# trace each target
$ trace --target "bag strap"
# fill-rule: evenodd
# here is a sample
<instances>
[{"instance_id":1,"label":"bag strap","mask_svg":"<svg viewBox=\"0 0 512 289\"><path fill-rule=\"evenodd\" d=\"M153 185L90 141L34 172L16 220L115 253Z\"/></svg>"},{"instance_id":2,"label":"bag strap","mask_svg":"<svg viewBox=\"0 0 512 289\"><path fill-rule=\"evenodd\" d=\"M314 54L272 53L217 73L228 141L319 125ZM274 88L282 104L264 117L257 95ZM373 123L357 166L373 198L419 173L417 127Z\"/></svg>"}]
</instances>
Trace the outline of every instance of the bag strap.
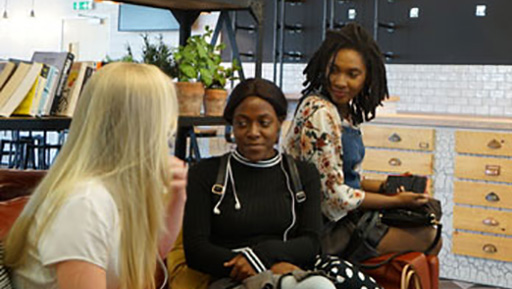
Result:
<instances>
[{"instance_id":1,"label":"bag strap","mask_svg":"<svg viewBox=\"0 0 512 289\"><path fill-rule=\"evenodd\" d=\"M365 211L359 219L357 223L354 231L346 247L342 252L346 252L343 258L350 259L352 253L356 252L359 247L363 244L370 232L375 226L379 218L379 211Z\"/></svg>"},{"instance_id":2,"label":"bag strap","mask_svg":"<svg viewBox=\"0 0 512 289\"><path fill-rule=\"evenodd\" d=\"M441 223L437 223L437 228L435 237L432 243L424 252L425 255L428 255L436 246L440 240L441 239L442 231L442 225Z\"/></svg>"},{"instance_id":3,"label":"bag strap","mask_svg":"<svg viewBox=\"0 0 512 289\"><path fill-rule=\"evenodd\" d=\"M212 193L217 194L222 194L225 188L224 187L224 181L226 176L227 164L230 154L231 153L228 153L221 156L217 175L216 181L214 185L212 187Z\"/></svg>"},{"instance_id":4,"label":"bag strap","mask_svg":"<svg viewBox=\"0 0 512 289\"><path fill-rule=\"evenodd\" d=\"M422 289L422 285L419 277L417 273L413 267L409 264L408 264L406 265L405 265L402 271L401 278L401 284L400 288L403 289L409 289L412 283L413 286L412 289Z\"/></svg>"},{"instance_id":5,"label":"bag strap","mask_svg":"<svg viewBox=\"0 0 512 289\"><path fill-rule=\"evenodd\" d=\"M285 160L287 165L291 180L292 189L295 195L296 201L299 203L303 203L306 199L306 195L303 189L302 182L301 184L299 173L297 168L296 163L292 156L288 154L283 154Z\"/></svg>"}]
</instances>

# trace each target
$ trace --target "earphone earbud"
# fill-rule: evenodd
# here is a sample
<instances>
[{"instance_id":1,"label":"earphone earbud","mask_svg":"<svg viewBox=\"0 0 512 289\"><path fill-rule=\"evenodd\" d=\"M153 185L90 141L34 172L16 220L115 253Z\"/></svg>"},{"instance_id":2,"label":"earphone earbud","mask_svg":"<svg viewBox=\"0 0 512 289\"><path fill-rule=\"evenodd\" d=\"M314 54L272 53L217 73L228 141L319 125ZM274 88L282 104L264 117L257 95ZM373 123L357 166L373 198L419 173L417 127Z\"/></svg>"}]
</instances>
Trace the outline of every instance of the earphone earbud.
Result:
<instances>
[{"instance_id":1,"label":"earphone earbud","mask_svg":"<svg viewBox=\"0 0 512 289\"><path fill-rule=\"evenodd\" d=\"M221 212L219 208L215 207L213 210L213 213L217 215L220 215Z\"/></svg>"}]
</instances>

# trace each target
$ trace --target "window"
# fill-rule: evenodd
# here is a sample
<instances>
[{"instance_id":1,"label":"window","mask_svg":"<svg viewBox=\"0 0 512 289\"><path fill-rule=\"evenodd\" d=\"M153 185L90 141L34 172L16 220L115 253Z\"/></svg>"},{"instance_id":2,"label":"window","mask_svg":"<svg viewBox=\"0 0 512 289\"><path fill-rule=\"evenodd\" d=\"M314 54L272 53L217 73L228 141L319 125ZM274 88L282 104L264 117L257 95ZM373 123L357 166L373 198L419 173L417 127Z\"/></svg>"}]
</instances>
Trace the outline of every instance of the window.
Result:
<instances>
[{"instance_id":1,"label":"window","mask_svg":"<svg viewBox=\"0 0 512 289\"><path fill-rule=\"evenodd\" d=\"M118 31L170 31L179 29L179 24L172 14L170 10L129 4L119 4Z\"/></svg>"}]
</instances>

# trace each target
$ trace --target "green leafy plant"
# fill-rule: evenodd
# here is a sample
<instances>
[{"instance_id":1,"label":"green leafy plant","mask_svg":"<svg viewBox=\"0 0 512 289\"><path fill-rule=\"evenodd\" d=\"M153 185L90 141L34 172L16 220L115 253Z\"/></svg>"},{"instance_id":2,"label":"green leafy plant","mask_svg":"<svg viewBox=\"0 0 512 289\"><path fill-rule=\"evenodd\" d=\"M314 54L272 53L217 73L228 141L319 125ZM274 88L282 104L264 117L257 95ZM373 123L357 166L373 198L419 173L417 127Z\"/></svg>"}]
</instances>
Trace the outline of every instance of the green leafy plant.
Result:
<instances>
[{"instance_id":1,"label":"green leafy plant","mask_svg":"<svg viewBox=\"0 0 512 289\"><path fill-rule=\"evenodd\" d=\"M147 34L140 35L143 39L144 45L142 51L142 62L149 64L152 64L160 68L166 74L173 78L177 76L178 73L176 64L173 58L173 49L166 45L163 41L163 35L159 34L158 41L156 44L152 44Z\"/></svg>"},{"instance_id":2,"label":"green leafy plant","mask_svg":"<svg viewBox=\"0 0 512 289\"><path fill-rule=\"evenodd\" d=\"M106 56L104 61L102 61L106 63L115 62L138 62L134 59L133 54L131 48L129 44L126 45L127 53L127 54L121 58L119 59L113 59L109 56L108 55Z\"/></svg>"},{"instance_id":3,"label":"green leafy plant","mask_svg":"<svg viewBox=\"0 0 512 289\"><path fill-rule=\"evenodd\" d=\"M154 65L160 68L166 74L173 78L177 77L177 67L174 61L173 56L173 49L165 44L163 40L163 35L160 34L157 39L158 40L156 44L152 43L148 34L140 34L143 40L142 55L142 61L138 61L134 58L132 50L129 44L126 45L126 55L119 59L112 59L107 54L105 61L106 63L113 62L140 62Z\"/></svg>"},{"instance_id":4,"label":"green leafy plant","mask_svg":"<svg viewBox=\"0 0 512 289\"><path fill-rule=\"evenodd\" d=\"M233 81L239 79L239 78L234 75L235 71L238 71L241 67L238 65L236 60L233 60L231 67L225 67L218 63L216 69L213 74L213 78L211 83L209 84L205 84L207 88L216 89L224 89L225 86L228 80Z\"/></svg>"},{"instance_id":5,"label":"green leafy plant","mask_svg":"<svg viewBox=\"0 0 512 289\"><path fill-rule=\"evenodd\" d=\"M209 55L209 51L215 49L207 42L206 38L211 36L212 33L207 26L206 34L200 35L195 35L188 38L186 46L179 46L178 50L173 54L178 67L178 76L177 74L178 81L185 82L196 81L200 81L201 79L200 75L207 80L212 78L209 67L213 67L213 61Z\"/></svg>"},{"instance_id":6,"label":"green leafy plant","mask_svg":"<svg viewBox=\"0 0 512 289\"><path fill-rule=\"evenodd\" d=\"M178 68L177 73L178 81L182 81L186 82L193 81L201 81L207 88L220 87L224 87L227 79L236 79L233 72L239 67L234 65L230 68L225 68L221 65L222 59L220 53L225 47L225 43L214 46L207 41L212 36L213 30L208 26L205 27L206 32L201 35L195 35L188 38L186 46L180 46L174 54L174 59Z\"/></svg>"}]
</instances>

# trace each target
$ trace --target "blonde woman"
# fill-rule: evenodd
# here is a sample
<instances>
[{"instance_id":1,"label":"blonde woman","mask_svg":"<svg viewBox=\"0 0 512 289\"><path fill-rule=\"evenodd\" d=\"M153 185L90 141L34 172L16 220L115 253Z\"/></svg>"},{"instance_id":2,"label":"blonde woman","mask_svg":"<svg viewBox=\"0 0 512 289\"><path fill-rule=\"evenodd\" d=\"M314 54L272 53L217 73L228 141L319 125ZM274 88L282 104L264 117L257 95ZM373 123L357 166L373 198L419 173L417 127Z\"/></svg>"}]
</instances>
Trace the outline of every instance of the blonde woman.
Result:
<instances>
[{"instance_id":1,"label":"blonde woman","mask_svg":"<svg viewBox=\"0 0 512 289\"><path fill-rule=\"evenodd\" d=\"M175 130L177 123L177 103L173 82L155 66L142 64L114 63L106 66L97 72L87 84L80 99L70 129L68 138L59 155L46 176L38 187L8 236L6 246L6 263L13 268L13 280L17 288L30 289L58 288L63 289L140 289L155 288L154 276L157 266L158 255L165 255L172 245L181 225L185 199L186 167L182 162L169 156L168 139Z\"/></svg>"}]
</instances>

